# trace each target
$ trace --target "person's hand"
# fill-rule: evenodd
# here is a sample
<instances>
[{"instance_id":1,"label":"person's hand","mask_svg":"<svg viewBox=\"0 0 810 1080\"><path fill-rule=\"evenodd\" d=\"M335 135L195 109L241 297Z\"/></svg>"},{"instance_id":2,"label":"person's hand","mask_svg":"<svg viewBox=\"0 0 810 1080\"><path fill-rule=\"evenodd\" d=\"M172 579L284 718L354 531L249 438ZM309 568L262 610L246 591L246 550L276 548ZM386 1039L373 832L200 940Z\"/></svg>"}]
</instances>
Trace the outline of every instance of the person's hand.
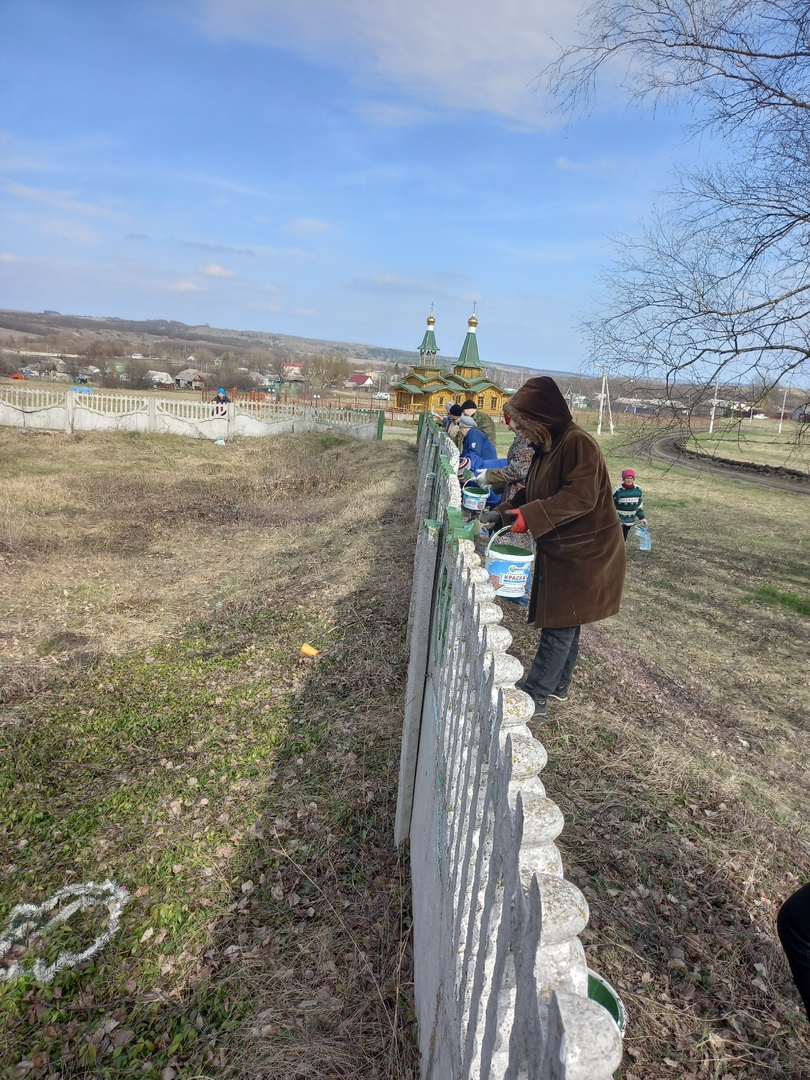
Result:
<instances>
[{"instance_id":1,"label":"person's hand","mask_svg":"<svg viewBox=\"0 0 810 1080\"><path fill-rule=\"evenodd\" d=\"M487 486L487 469L482 469L475 473L475 477L476 483L482 486Z\"/></svg>"},{"instance_id":2,"label":"person's hand","mask_svg":"<svg viewBox=\"0 0 810 1080\"><path fill-rule=\"evenodd\" d=\"M479 520L482 524L489 524L501 527L503 523L500 513L496 510L495 510L485 512L480 515Z\"/></svg>"},{"instance_id":3,"label":"person's hand","mask_svg":"<svg viewBox=\"0 0 810 1080\"><path fill-rule=\"evenodd\" d=\"M525 533L529 531L528 525L527 525L520 509L515 510L505 510L504 514L515 518L514 522L511 525L511 531L515 533Z\"/></svg>"}]
</instances>

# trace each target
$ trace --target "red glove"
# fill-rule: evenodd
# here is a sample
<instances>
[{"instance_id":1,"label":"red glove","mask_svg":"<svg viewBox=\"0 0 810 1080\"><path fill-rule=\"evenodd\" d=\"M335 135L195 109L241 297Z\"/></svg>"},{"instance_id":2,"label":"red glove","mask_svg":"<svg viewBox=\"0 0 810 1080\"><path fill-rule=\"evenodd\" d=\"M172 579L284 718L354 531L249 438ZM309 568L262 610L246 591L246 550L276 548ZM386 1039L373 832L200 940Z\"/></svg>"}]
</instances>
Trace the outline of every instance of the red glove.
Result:
<instances>
[{"instance_id":1,"label":"red glove","mask_svg":"<svg viewBox=\"0 0 810 1080\"><path fill-rule=\"evenodd\" d=\"M514 516L515 520L511 525L511 531L515 533L525 533L529 531L529 528L524 518L520 509L515 510L505 510L504 513L508 516Z\"/></svg>"}]
</instances>

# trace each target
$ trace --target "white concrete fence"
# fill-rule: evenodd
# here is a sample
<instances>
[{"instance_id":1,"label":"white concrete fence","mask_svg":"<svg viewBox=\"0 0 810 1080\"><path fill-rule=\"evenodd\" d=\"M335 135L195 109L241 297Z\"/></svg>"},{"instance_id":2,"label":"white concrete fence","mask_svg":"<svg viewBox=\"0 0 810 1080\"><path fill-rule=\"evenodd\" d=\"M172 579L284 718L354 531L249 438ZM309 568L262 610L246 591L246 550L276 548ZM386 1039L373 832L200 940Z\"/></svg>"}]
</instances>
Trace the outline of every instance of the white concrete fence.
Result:
<instances>
[{"instance_id":1,"label":"white concrete fence","mask_svg":"<svg viewBox=\"0 0 810 1080\"><path fill-rule=\"evenodd\" d=\"M622 1037L613 1016L587 994L599 977L589 971L579 935L590 917L585 897L564 876L556 840L563 827L563 813L547 796L539 775L548 753L527 727L534 703L514 685L524 668L507 652L512 640L485 569L462 523L460 489L456 476L458 450L427 417L419 441L418 535L409 623L410 656L396 823L396 842L410 841L414 929L415 994L423 1080L526 1078L533 1080L609 1080L622 1058Z\"/></svg>"},{"instance_id":2,"label":"white concrete fence","mask_svg":"<svg viewBox=\"0 0 810 1080\"><path fill-rule=\"evenodd\" d=\"M299 404L264 401L239 401L222 406L196 401L112 393L96 394L74 389L60 390L2 385L0 389L0 425L24 428L62 431L69 433L88 431L132 431L189 436L217 441L242 436L254 437L315 430L338 430L357 437L373 440L381 437L381 412L374 410L340 409Z\"/></svg>"}]
</instances>

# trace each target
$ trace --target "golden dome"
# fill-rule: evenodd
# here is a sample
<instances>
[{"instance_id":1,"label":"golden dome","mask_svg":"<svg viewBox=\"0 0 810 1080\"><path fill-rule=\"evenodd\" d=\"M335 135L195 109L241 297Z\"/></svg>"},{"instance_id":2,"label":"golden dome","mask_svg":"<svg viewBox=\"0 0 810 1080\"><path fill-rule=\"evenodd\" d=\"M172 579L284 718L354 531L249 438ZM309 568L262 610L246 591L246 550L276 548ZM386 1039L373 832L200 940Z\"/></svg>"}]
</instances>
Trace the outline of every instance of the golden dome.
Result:
<instances>
[{"instance_id":1,"label":"golden dome","mask_svg":"<svg viewBox=\"0 0 810 1080\"><path fill-rule=\"evenodd\" d=\"M427 321L427 325L432 327L433 326L434 326L436 321L432 313L428 316Z\"/></svg>"},{"instance_id":2,"label":"golden dome","mask_svg":"<svg viewBox=\"0 0 810 1080\"><path fill-rule=\"evenodd\" d=\"M474 312L468 320L468 326L472 328L478 326L478 321L477 317Z\"/></svg>"}]
</instances>

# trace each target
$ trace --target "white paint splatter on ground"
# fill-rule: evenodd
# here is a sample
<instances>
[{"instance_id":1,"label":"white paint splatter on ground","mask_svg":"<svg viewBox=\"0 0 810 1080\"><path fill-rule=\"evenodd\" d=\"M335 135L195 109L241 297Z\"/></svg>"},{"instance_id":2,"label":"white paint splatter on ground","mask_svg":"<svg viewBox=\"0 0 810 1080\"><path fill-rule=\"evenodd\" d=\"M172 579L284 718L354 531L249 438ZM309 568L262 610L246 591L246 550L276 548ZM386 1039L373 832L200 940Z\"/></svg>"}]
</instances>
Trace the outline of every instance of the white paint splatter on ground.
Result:
<instances>
[{"instance_id":1,"label":"white paint splatter on ground","mask_svg":"<svg viewBox=\"0 0 810 1080\"><path fill-rule=\"evenodd\" d=\"M39 983L49 983L61 969L77 966L100 951L119 930L120 916L130 897L126 889L107 879L99 884L92 882L66 886L40 904L19 904L12 909L0 936L0 980L9 982L31 973ZM32 943L41 941L46 949L48 932L67 921L78 912L83 912L95 908L105 908L108 916L106 927L87 948L80 952L62 951L51 965L39 958L30 966L16 961L7 966L2 966L6 958L19 946L31 947Z\"/></svg>"}]
</instances>

